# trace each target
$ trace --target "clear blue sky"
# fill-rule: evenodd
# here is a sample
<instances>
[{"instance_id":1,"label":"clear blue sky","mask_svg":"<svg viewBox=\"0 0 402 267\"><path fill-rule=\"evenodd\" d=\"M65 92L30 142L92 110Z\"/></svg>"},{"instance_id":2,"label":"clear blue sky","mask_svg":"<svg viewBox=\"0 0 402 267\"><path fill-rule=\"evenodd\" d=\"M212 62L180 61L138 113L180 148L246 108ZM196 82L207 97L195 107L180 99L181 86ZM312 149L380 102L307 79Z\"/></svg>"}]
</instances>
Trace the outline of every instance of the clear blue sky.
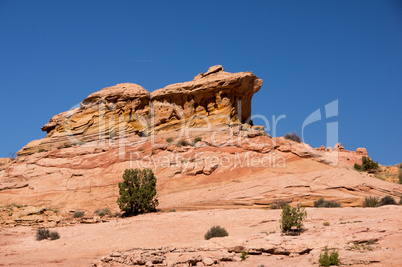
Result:
<instances>
[{"instance_id":1,"label":"clear blue sky","mask_svg":"<svg viewBox=\"0 0 402 267\"><path fill-rule=\"evenodd\" d=\"M189 80L212 65L220 64L229 72L251 71L265 82L262 88L254 97L252 113L270 117L285 114L286 118L278 122L277 135L295 131L301 133L302 122L312 112L337 99L339 103L339 116L317 122L305 129L305 140L315 148L326 143L326 122L339 121L339 141L346 149L353 150L365 146L373 159L384 165L402 163L402 1L375 1L365 0L343 1L127 1L26 1L0 0L0 72L1 106L0 157L6 157L10 151L16 152L31 140L45 137L40 129L52 116L68 109L81 101L90 93L121 82L131 82L139 84L150 91L175 83Z\"/></svg>"}]
</instances>

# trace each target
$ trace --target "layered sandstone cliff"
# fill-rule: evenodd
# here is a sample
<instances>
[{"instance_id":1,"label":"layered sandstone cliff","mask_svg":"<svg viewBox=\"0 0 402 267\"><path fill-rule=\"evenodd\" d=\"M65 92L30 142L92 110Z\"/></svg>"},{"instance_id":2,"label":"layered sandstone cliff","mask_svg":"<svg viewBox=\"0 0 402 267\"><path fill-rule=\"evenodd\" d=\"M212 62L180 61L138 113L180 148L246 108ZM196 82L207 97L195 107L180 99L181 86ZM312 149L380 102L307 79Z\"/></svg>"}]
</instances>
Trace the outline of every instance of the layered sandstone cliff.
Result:
<instances>
[{"instance_id":1,"label":"layered sandstone cliff","mask_svg":"<svg viewBox=\"0 0 402 267\"><path fill-rule=\"evenodd\" d=\"M251 101L254 93L258 92L263 82L250 72L230 73L224 71L221 65L209 67L207 72L196 76L193 81L169 85L150 93L139 85L131 83L124 83L103 89L90 95L82 101L79 107L70 110L54 116L41 130L48 132L46 138L33 141L18 152L19 156L71 146L95 141L100 142L116 137L122 139L132 135L147 136L165 131L180 130L187 127L198 127L228 125L243 123L252 124L251 117Z\"/></svg>"},{"instance_id":2,"label":"layered sandstone cliff","mask_svg":"<svg viewBox=\"0 0 402 267\"><path fill-rule=\"evenodd\" d=\"M47 132L46 138L31 142L21 150L16 160L4 162L0 167L0 203L7 204L11 203L49 206L64 210L84 209L88 211L105 208L117 211L118 185L126 168L151 168L158 179L157 189L161 208L197 209L211 207L268 206L276 201L300 202L308 206L321 197L341 202L345 206L360 206L365 196L371 195L399 197L402 193L402 186L377 179L363 173L356 172L352 167L354 163L361 164L361 155L367 155L367 150L347 151L339 144L332 148L313 149L307 144L299 143L280 137L270 137L261 126L251 126L251 98L261 87L262 81L250 72L230 73L224 72L222 66L213 66L206 73L197 75L193 81L171 85L150 93L137 84L121 84L103 89L90 95L76 108L53 117L42 129Z\"/></svg>"}]
</instances>

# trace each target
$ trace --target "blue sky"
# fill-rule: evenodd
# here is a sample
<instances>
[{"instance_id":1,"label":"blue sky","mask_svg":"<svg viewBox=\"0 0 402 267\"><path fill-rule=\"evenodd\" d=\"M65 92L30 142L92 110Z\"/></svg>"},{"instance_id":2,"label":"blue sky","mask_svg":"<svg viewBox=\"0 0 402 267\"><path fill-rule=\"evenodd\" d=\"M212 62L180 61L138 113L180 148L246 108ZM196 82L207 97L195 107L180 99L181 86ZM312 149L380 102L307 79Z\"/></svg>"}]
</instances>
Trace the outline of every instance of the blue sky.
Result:
<instances>
[{"instance_id":1,"label":"blue sky","mask_svg":"<svg viewBox=\"0 0 402 267\"><path fill-rule=\"evenodd\" d=\"M229 72L251 71L264 81L263 88L254 96L252 113L264 115L272 122L272 116L287 115L277 124L277 135L295 131L301 134L303 121L314 111L335 100L339 103L339 115L310 125L304 131L305 141L314 147L326 144L326 125L330 122L339 122L339 142L348 150L365 147L373 159L384 165L402 163L402 104L402 2L361 0L349 1L146 1L16 1L0 0L0 72L1 106L0 157L7 157L9 152L16 152L31 140L43 138L45 134L39 129L54 115L69 109L94 91L122 82L134 82L152 91L172 83L187 81L210 66L220 64Z\"/></svg>"}]
</instances>

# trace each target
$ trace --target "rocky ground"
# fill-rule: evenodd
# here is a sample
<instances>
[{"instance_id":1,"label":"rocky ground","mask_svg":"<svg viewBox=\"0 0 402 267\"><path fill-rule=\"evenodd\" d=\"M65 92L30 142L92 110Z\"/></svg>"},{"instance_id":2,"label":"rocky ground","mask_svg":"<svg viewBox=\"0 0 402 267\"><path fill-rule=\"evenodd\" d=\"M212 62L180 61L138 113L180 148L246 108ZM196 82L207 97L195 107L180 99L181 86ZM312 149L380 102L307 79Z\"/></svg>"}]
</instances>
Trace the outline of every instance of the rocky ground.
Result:
<instances>
[{"instance_id":1,"label":"rocky ground","mask_svg":"<svg viewBox=\"0 0 402 267\"><path fill-rule=\"evenodd\" d=\"M35 237L36 229L29 227L0 228L0 266L95 266L125 266L139 264L150 266L262 266L318 266L319 255L325 246L338 249L342 265L357 266L400 266L402 262L399 253L401 248L402 228L401 206L384 206L379 208L307 208L307 218L304 226L306 231L297 236L286 236L281 234L278 221L282 210L251 209L209 210L153 213L130 218L121 218L98 224L80 224L68 227L57 227L50 230L59 232L61 238L53 241L47 240L37 241ZM213 225L219 225L227 229L229 236L221 238L204 239L204 235ZM244 262L241 258L241 250L249 253ZM325 227L324 222L330 223Z\"/></svg>"}]
</instances>

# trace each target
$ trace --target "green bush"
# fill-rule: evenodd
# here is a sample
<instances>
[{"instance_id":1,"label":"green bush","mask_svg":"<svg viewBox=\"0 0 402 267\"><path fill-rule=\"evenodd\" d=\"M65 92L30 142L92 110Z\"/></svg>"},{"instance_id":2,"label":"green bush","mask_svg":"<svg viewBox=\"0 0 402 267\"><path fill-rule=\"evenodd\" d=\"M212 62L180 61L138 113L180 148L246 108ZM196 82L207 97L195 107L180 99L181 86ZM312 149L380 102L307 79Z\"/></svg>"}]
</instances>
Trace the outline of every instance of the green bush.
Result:
<instances>
[{"instance_id":1,"label":"green bush","mask_svg":"<svg viewBox=\"0 0 402 267\"><path fill-rule=\"evenodd\" d=\"M301 142L301 139L296 132L294 133L288 133L283 137L286 139L288 139L296 142L299 143Z\"/></svg>"},{"instance_id":2,"label":"green bush","mask_svg":"<svg viewBox=\"0 0 402 267\"><path fill-rule=\"evenodd\" d=\"M358 171L361 171L362 170L362 166L356 163L354 165L354 169Z\"/></svg>"},{"instance_id":3,"label":"green bush","mask_svg":"<svg viewBox=\"0 0 402 267\"><path fill-rule=\"evenodd\" d=\"M80 218L84 216L84 212L82 211L75 211L73 215L74 218Z\"/></svg>"},{"instance_id":4,"label":"green bush","mask_svg":"<svg viewBox=\"0 0 402 267\"><path fill-rule=\"evenodd\" d=\"M282 209L282 211L280 223L280 227L282 231L283 232L289 234L293 232L299 233L302 228L304 219L306 218L307 214L307 213L303 207L302 209L300 204L298 204L296 208L292 208L289 204L286 204Z\"/></svg>"},{"instance_id":5,"label":"green bush","mask_svg":"<svg viewBox=\"0 0 402 267\"><path fill-rule=\"evenodd\" d=\"M51 231L53 232L50 232L50 239L53 240L59 239L60 237L59 233L55 231Z\"/></svg>"},{"instance_id":6,"label":"green bush","mask_svg":"<svg viewBox=\"0 0 402 267\"><path fill-rule=\"evenodd\" d=\"M394 198L390 196L386 196L382 198L381 197L380 203L379 201L378 206L391 205L397 205L397 204Z\"/></svg>"},{"instance_id":7,"label":"green bush","mask_svg":"<svg viewBox=\"0 0 402 267\"><path fill-rule=\"evenodd\" d=\"M249 253L245 251L241 251L241 257L242 261L245 261Z\"/></svg>"},{"instance_id":8,"label":"green bush","mask_svg":"<svg viewBox=\"0 0 402 267\"><path fill-rule=\"evenodd\" d=\"M319 258L319 266L321 266L328 267L332 265L337 265L337 267L340 263L339 254L334 248L333 251L329 254L328 255L328 250L326 246L324 250L320 255Z\"/></svg>"},{"instance_id":9,"label":"green bush","mask_svg":"<svg viewBox=\"0 0 402 267\"><path fill-rule=\"evenodd\" d=\"M121 210L125 212L125 216L136 215L142 213L150 212L155 211L158 204L158 200L156 196L156 183L157 179L151 169L126 169L123 175L123 180L125 181L119 183L119 191L120 197L116 200Z\"/></svg>"},{"instance_id":10,"label":"green bush","mask_svg":"<svg viewBox=\"0 0 402 267\"><path fill-rule=\"evenodd\" d=\"M323 222L323 226L330 226L330 223L328 222Z\"/></svg>"},{"instance_id":11,"label":"green bush","mask_svg":"<svg viewBox=\"0 0 402 267\"><path fill-rule=\"evenodd\" d=\"M48 239L50 237L50 233L48 229L45 229L41 228L43 229L38 229L36 235L36 239L39 241L46 239Z\"/></svg>"},{"instance_id":12,"label":"green bush","mask_svg":"<svg viewBox=\"0 0 402 267\"><path fill-rule=\"evenodd\" d=\"M165 139L167 143L168 141L169 145L171 142L172 144L173 138L170 137Z\"/></svg>"},{"instance_id":13,"label":"green bush","mask_svg":"<svg viewBox=\"0 0 402 267\"><path fill-rule=\"evenodd\" d=\"M402 196L401 196L399 201L399 205L402 205Z\"/></svg>"},{"instance_id":14,"label":"green bush","mask_svg":"<svg viewBox=\"0 0 402 267\"><path fill-rule=\"evenodd\" d=\"M327 201L322 198L318 199L320 200L314 201L314 207L318 207L319 208L323 207L328 208L341 207L340 203L333 201Z\"/></svg>"},{"instance_id":15,"label":"green bush","mask_svg":"<svg viewBox=\"0 0 402 267\"><path fill-rule=\"evenodd\" d=\"M178 147L185 146L189 146L190 145L186 140L182 139L178 141L177 146Z\"/></svg>"},{"instance_id":16,"label":"green bush","mask_svg":"<svg viewBox=\"0 0 402 267\"><path fill-rule=\"evenodd\" d=\"M202 141L202 138L198 136L199 137L195 137L193 141L194 145L195 144L198 142Z\"/></svg>"},{"instance_id":17,"label":"green bush","mask_svg":"<svg viewBox=\"0 0 402 267\"><path fill-rule=\"evenodd\" d=\"M363 156L362 159L362 165L356 164L354 164L354 168L359 171L366 171L370 173L374 172L379 169L379 166L377 162L375 162L371 159L369 157Z\"/></svg>"},{"instance_id":18,"label":"green bush","mask_svg":"<svg viewBox=\"0 0 402 267\"><path fill-rule=\"evenodd\" d=\"M379 202L379 198L374 196L370 196L368 197L366 196L363 202L363 207L377 207L377 206Z\"/></svg>"},{"instance_id":19,"label":"green bush","mask_svg":"<svg viewBox=\"0 0 402 267\"><path fill-rule=\"evenodd\" d=\"M107 209L99 209L95 211L95 215L96 214L101 217L102 217L106 215L110 215L111 214L110 210L106 208Z\"/></svg>"},{"instance_id":20,"label":"green bush","mask_svg":"<svg viewBox=\"0 0 402 267\"><path fill-rule=\"evenodd\" d=\"M401 184L402 184L402 172L400 169L398 176L398 180L399 178L398 183Z\"/></svg>"},{"instance_id":21,"label":"green bush","mask_svg":"<svg viewBox=\"0 0 402 267\"><path fill-rule=\"evenodd\" d=\"M207 240L208 240L215 237L223 237L228 236L228 233L225 228L218 226L214 226L205 234L204 238Z\"/></svg>"}]
</instances>

